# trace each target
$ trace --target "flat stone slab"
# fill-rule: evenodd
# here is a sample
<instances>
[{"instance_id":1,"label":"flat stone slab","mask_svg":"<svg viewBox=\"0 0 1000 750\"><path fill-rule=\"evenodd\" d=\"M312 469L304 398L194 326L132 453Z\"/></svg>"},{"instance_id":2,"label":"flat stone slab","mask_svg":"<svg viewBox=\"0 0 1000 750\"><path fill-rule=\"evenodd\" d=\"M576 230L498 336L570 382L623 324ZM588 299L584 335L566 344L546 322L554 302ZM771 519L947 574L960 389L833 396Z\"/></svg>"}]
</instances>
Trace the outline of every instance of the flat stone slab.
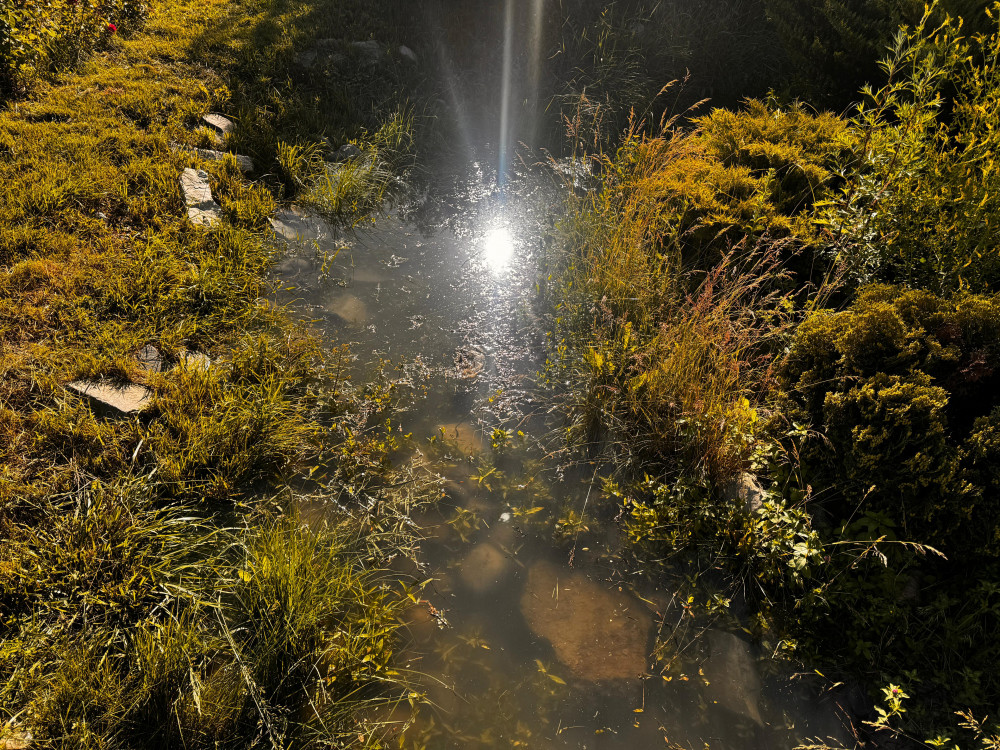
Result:
<instances>
[{"instance_id":1,"label":"flat stone slab","mask_svg":"<svg viewBox=\"0 0 1000 750\"><path fill-rule=\"evenodd\" d=\"M88 398L102 408L117 414L131 414L139 412L148 406L152 400L152 391L147 387L136 384L131 384L120 386L104 381L90 381L84 380L67 383L67 388L79 394Z\"/></svg>"},{"instance_id":2,"label":"flat stone slab","mask_svg":"<svg viewBox=\"0 0 1000 750\"><path fill-rule=\"evenodd\" d=\"M247 156L220 151L212 149L206 149L194 147L176 143L171 143L170 147L172 151L182 151L196 155L197 157L207 161L221 161L227 156L233 156L236 160L239 167L245 174L254 171L254 164L251 158Z\"/></svg>"},{"instance_id":3,"label":"flat stone slab","mask_svg":"<svg viewBox=\"0 0 1000 750\"><path fill-rule=\"evenodd\" d=\"M652 618L639 602L627 594L592 581L580 571L562 568L545 561L532 566L519 604L530 630L550 642L559 661L581 680L600 681L635 678L646 671L649 654L649 641L652 630Z\"/></svg>"},{"instance_id":4,"label":"flat stone slab","mask_svg":"<svg viewBox=\"0 0 1000 750\"><path fill-rule=\"evenodd\" d=\"M296 206L279 210L269 221L276 236L289 243L300 244L308 244L334 238L334 230L323 218L316 214Z\"/></svg>"},{"instance_id":5,"label":"flat stone slab","mask_svg":"<svg viewBox=\"0 0 1000 750\"><path fill-rule=\"evenodd\" d=\"M224 136L232 133L235 129L235 124L223 115L215 113L211 113L203 116L202 121L207 125L217 131L220 135Z\"/></svg>"},{"instance_id":6,"label":"flat stone slab","mask_svg":"<svg viewBox=\"0 0 1000 750\"><path fill-rule=\"evenodd\" d=\"M182 366L188 369L195 369L206 370L210 368L212 364L211 358L206 354L199 352L185 350L180 353L179 362Z\"/></svg>"},{"instance_id":7,"label":"flat stone slab","mask_svg":"<svg viewBox=\"0 0 1000 750\"><path fill-rule=\"evenodd\" d=\"M187 168L182 173L180 179L181 192L186 206L188 218L197 226L209 227L221 221L221 208L213 199L209 182L209 175L206 171Z\"/></svg>"}]
</instances>

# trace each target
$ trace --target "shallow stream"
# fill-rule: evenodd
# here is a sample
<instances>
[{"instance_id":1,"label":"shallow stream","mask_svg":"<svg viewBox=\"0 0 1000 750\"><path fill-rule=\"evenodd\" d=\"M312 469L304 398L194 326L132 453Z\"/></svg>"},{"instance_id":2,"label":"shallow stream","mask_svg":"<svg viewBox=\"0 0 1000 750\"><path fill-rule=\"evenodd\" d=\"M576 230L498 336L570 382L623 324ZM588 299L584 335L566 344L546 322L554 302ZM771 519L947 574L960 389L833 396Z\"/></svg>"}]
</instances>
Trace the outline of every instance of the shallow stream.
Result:
<instances>
[{"instance_id":1,"label":"shallow stream","mask_svg":"<svg viewBox=\"0 0 1000 750\"><path fill-rule=\"evenodd\" d=\"M425 537L418 560L400 561L399 574L413 581L434 580L415 593L405 622L410 641L403 657L430 703L404 732L406 711L401 710L393 742L409 748L792 748L812 741L853 748L841 711L815 675L801 675L751 644L740 624L738 607L717 618L694 617L675 595L682 570L650 578L628 561L616 524L600 501L595 468L544 452L546 423L535 380L544 359L544 335L534 319L532 303L545 251L545 234L559 213L572 178L535 158L512 159L503 173L496 143L513 143L518 118L494 111L523 91L538 65L523 60L504 75L485 76L507 92L487 104L477 88L444 81L462 137L457 169L439 165L422 198L401 204L371 226L335 239L295 243L276 268L281 298L335 340L352 342L354 378L364 381L386 360L406 366L426 387L415 407L403 416L403 430L412 433L413 451L400 459L442 477L443 500L417 520ZM450 49L448 39L467 39L469 19L459 15L439 28L438 64L443 73L503 59L500 48L517 46L509 37L467 51ZM504 132L474 136L495 125Z\"/></svg>"}]
</instances>

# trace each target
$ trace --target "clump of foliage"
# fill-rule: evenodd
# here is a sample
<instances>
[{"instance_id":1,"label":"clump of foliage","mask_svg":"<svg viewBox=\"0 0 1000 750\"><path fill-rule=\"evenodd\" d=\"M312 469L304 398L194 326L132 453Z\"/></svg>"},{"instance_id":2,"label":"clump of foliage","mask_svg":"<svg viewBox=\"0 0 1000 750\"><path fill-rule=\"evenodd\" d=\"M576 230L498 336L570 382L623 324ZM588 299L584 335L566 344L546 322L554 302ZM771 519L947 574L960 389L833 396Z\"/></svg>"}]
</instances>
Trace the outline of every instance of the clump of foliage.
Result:
<instances>
[{"instance_id":1,"label":"clump of foliage","mask_svg":"<svg viewBox=\"0 0 1000 750\"><path fill-rule=\"evenodd\" d=\"M875 287L865 289L847 311L812 315L798 328L781 370L785 415L820 432L801 447L801 482L823 489L816 500L838 521L867 513L885 516L899 537L934 544L947 554L998 556L1000 552L1000 510L995 499L1000 491L995 468L1000 409L1000 299L970 295L944 299L927 292Z\"/></svg>"},{"instance_id":2,"label":"clump of foliage","mask_svg":"<svg viewBox=\"0 0 1000 750\"><path fill-rule=\"evenodd\" d=\"M880 280L947 293L964 289L987 292L1000 288L1000 256L997 252L1000 172L996 158L1000 138L995 130L995 110L1000 91L997 81L1000 38L996 25L1000 8L993 8L991 30L970 40L962 38L960 25L948 20L935 28L930 10L912 31L899 31L889 58L883 65L889 83L865 90L865 102L852 122L854 153L846 163L844 187L825 212L833 233L833 246L859 281Z\"/></svg>"},{"instance_id":3,"label":"clump of foliage","mask_svg":"<svg viewBox=\"0 0 1000 750\"><path fill-rule=\"evenodd\" d=\"M671 129L651 138L632 130L614 157L601 157L604 189L579 200L572 215L561 224L552 295L556 298L558 335L553 380L574 382L574 424L582 441L607 441L639 456L677 456L678 446L687 445L685 465L721 482L746 462L750 415L768 391L770 342L779 337L789 309L790 260L813 238L808 209L829 190L830 168L847 141L843 124L834 117L750 102L745 113L718 110L697 121L694 130Z\"/></svg>"},{"instance_id":4,"label":"clump of foliage","mask_svg":"<svg viewBox=\"0 0 1000 750\"><path fill-rule=\"evenodd\" d=\"M101 46L118 32L130 30L140 23L149 11L147 5L140 0L65 0L61 2L45 2L41 0L15 0L5 3L0 12L0 97L23 87L39 72L78 63L84 55Z\"/></svg>"}]
</instances>

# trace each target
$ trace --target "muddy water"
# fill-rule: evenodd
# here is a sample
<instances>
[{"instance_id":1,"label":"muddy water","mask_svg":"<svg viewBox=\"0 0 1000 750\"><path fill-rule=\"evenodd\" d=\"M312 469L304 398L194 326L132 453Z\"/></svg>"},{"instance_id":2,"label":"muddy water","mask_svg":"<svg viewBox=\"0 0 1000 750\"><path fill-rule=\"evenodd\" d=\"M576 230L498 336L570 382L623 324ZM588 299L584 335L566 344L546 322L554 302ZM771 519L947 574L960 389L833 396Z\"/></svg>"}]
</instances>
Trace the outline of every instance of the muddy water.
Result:
<instances>
[{"instance_id":1,"label":"muddy water","mask_svg":"<svg viewBox=\"0 0 1000 750\"><path fill-rule=\"evenodd\" d=\"M693 618L672 596L678 584L667 571L652 582L629 567L614 523L592 483L595 472L587 465L568 468L539 448L545 421L532 414L538 407L534 377L541 364L542 342L531 304L547 226L559 210L566 179L548 167L522 168L501 193L494 172L474 162L460 179L388 214L374 225L329 242L292 248L277 266L283 299L335 339L353 341L355 379L364 380L387 358L418 373L426 387L422 398L402 419L413 436L412 451L399 459L441 476L443 496L439 504L418 520L426 537L418 560L398 560L404 579L433 581L415 593L407 616L405 662L428 701L413 724L387 727L394 743L411 748L790 748L812 739L852 746L833 705L810 679L795 679L790 666L770 659L749 643L733 615L712 621Z\"/></svg>"}]
</instances>

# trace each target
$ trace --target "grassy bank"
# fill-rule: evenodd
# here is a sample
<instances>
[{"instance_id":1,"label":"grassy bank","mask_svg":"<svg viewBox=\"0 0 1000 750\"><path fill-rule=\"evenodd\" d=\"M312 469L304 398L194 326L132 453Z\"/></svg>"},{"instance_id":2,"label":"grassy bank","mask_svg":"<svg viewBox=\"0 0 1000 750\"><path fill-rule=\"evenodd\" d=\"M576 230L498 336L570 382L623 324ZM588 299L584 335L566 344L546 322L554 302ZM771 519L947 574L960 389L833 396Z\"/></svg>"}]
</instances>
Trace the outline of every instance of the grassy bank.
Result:
<instances>
[{"instance_id":1,"label":"grassy bank","mask_svg":"<svg viewBox=\"0 0 1000 750\"><path fill-rule=\"evenodd\" d=\"M268 216L284 201L305 200L341 222L357 221L378 204L407 150L407 130L401 70L391 61L365 80L304 70L292 58L316 39L350 32L365 40L379 24L360 4L186 2L159 2L89 42L80 38L72 56L34 54L18 59L17 84L0 112L0 522L5 541L0 557L0 705L4 737L42 747L233 747L380 746L380 733L361 711L399 695L400 677L391 667L397 603L376 572L409 541L398 519L420 491L391 470L386 455L397 446L388 418L401 389L388 380L356 388L341 375L342 350L320 340L267 301L266 271L279 249L264 232ZM196 229L185 218L177 177L186 166L205 168L224 219L215 229ZM109 415L66 386L83 379L147 387L147 405L139 414ZM222 147L253 157L255 169L248 179L232 158L205 163L178 145L209 146L212 135L199 121L209 111L225 111L238 125ZM336 183L319 180L324 158L351 139L363 154ZM103 23L106 7L71 4ZM300 496L309 496L311 522L300 522ZM35 20L61 29L62 16ZM54 35L49 52L65 48Z\"/></svg>"}]
</instances>

